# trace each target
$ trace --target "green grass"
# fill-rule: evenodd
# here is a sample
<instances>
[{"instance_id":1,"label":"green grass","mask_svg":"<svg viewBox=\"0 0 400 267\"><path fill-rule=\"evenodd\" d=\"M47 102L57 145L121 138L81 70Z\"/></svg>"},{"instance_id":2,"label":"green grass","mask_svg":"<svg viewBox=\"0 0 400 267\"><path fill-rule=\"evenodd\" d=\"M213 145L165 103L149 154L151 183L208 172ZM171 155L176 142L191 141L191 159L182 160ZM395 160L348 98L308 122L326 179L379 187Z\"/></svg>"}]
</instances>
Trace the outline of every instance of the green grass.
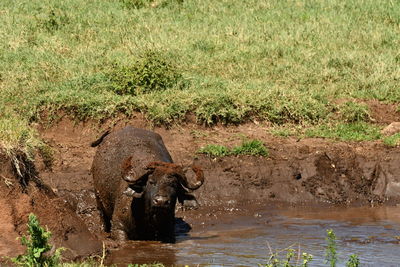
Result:
<instances>
[{"instance_id":1,"label":"green grass","mask_svg":"<svg viewBox=\"0 0 400 267\"><path fill-rule=\"evenodd\" d=\"M348 101L338 107L340 121L343 121L347 123L363 122L367 122L370 121L370 114L368 106L365 104L361 104L354 102Z\"/></svg>"},{"instance_id":2,"label":"green grass","mask_svg":"<svg viewBox=\"0 0 400 267\"><path fill-rule=\"evenodd\" d=\"M200 148L197 152L198 153L207 155L214 158L218 157L222 157L230 155L230 151L228 147L221 145L209 144L204 147Z\"/></svg>"},{"instance_id":3,"label":"green grass","mask_svg":"<svg viewBox=\"0 0 400 267\"><path fill-rule=\"evenodd\" d=\"M385 137L383 140L383 142L385 145L394 147L396 146L400 146L400 133L396 133L398 134L395 134L391 136Z\"/></svg>"},{"instance_id":4,"label":"green grass","mask_svg":"<svg viewBox=\"0 0 400 267\"><path fill-rule=\"evenodd\" d=\"M304 132L306 137L321 137L339 140L346 141L369 141L376 140L381 138L380 128L376 126L363 122L359 122L355 123L342 123L335 125L323 125L308 129Z\"/></svg>"},{"instance_id":5,"label":"green grass","mask_svg":"<svg viewBox=\"0 0 400 267\"><path fill-rule=\"evenodd\" d=\"M0 112L6 106L11 117L0 114L0 124L13 123L12 130L2 134L6 136L2 141L6 147L20 146L15 140L21 140L26 131L31 133L31 122L54 121L62 112L78 120L100 120L121 115L128 116L140 111L154 124L170 124L182 122L188 113L194 114L198 123L208 125L218 123L235 124L254 119L269 121L277 125L311 125L325 127L334 120L336 124L363 122L369 123L369 110L362 104L365 98L399 104L400 100L399 78L400 6L391 0L376 1L370 0L296 1L265 0L233 1L167 0L161 1L139 0L72 0L68 1L54 0L2 0L0 4L0 62ZM161 51L161 65L146 65L146 51ZM337 104L346 98L350 104Z\"/></svg>"},{"instance_id":6,"label":"green grass","mask_svg":"<svg viewBox=\"0 0 400 267\"><path fill-rule=\"evenodd\" d=\"M238 156L243 155L259 156L268 157L269 155L269 151L265 146L262 141L254 139L250 140L244 139L241 144L232 148L231 149L225 146L221 145L209 144L199 149L197 152L198 153L207 155L213 158L222 157L232 155Z\"/></svg>"},{"instance_id":7,"label":"green grass","mask_svg":"<svg viewBox=\"0 0 400 267\"><path fill-rule=\"evenodd\" d=\"M231 152L234 155L246 155L259 156L268 157L269 153L268 149L264 146L263 142L259 140L244 140L241 145L234 147Z\"/></svg>"},{"instance_id":8,"label":"green grass","mask_svg":"<svg viewBox=\"0 0 400 267\"><path fill-rule=\"evenodd\" d=\"M4 151L9 157L13 158L17 153L22 152L28 156L28 158L32 159L34 154L37 149L43 149L44 145L38 138L35 130L29 126L29 122L25 119L13 113L3 110L0 116L0 150Z\"/></svg>"}]
</instances>

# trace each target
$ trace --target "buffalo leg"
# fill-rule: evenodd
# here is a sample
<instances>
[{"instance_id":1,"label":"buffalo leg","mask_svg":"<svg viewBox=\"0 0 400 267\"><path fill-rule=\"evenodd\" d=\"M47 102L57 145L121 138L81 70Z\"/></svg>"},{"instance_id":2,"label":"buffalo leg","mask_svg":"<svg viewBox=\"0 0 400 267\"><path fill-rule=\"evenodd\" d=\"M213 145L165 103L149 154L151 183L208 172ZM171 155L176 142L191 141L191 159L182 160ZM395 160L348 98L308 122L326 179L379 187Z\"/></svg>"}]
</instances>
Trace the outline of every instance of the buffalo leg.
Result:
<instances>
[{"instance_id":1,"label":"buffalo leg","mask_svg":"<svg viewBox=\"0 0 400 267\"><path fill-rule=\"evenodd\" d=\"M135 228L132 215L131 205L133 198L124 194L120 194L115 203L113 216L111 222L111 235L113 239L120 240L126 240L130 239ZM118 192L123 192L122 190ZM122 185L125 186L127 185Z\"/></svg>"},{"instance_id":2,"label":"buffalo leg","mask_svg":"<svg viewBox=\"0 0 400 267\"><path fill-rule=\"evenodd\" d=\"M104 229L106 232L110 232L111 228L111 226L110 217L106 215L105 211L104 206L101 200L97 194L95 194L97 206L100 213L100 217L101 217L103 223Z\"/></svg>"}]
</instances>

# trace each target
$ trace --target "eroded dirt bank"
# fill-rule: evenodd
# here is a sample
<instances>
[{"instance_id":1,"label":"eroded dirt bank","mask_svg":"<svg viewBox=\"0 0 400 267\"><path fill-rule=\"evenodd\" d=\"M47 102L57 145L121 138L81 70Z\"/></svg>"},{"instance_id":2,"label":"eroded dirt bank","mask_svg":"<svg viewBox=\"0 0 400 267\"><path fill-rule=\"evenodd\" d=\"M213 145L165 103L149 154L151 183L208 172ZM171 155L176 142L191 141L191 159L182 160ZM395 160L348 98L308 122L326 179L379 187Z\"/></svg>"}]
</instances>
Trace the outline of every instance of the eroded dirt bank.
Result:
<instances>
[{"instance_id":1,"label":"eroded dirt bank","mask_svg":"<svg viewBox=\"0 0 400 267\"><path fill-rule=\"evenodd\" d=\"M337 204L383 202L391 199L395 200L400 197L400 149L387 147L378 142L345 143L329 141L321 139L307 139L277 138L267 134L267 128L259 125L249 124L233 127L204 128L194 125L188 125L167 130L163 128L151 128L142 120L138 119L130 122L121 122L111 128L116 130L127 124L153 130L161 135L175 162L184 165L195 163L204 169L207 179L205 185L195 193L200 202L207 205L217 205L232 201L281 201L293 204L314 201L320 201ZM107 128L99 129L94 125L74 125L70 120L64 120L55 127L41 130L43 138L54 148L54 162L51 170L45 168L39 159L36 163L41 176L48 185L58 192L79 192L92 190L90 168L95 149L88 145ZM195 153L199 148L208 144L220 144L228 146L239 144L244 137L261 139L269 149L270 154L268 158L248 156L232 156L214 159Z\"/></svg>"},{"instance_id":2,"label":"eroded dirt bank","mask_svg":"<svg viewBox=\"0 0 400 267\"><path fill-rule=\"evenodd\" d=\"M28 212L35 212L43 224L48 226L54 235L55 245L72 248L70 258L85 256L100 250L101 240L105 239L95 202L90 171L91 163L96 149L90 147L90 143L100 136L103 131L110 128L114 130L122 127L127 124L153 130L161 135L175 162L184 165L195 163L205 169L206 183L195 193L201 205L220 209L228 204L230 207L248 202L269 205L276 203L283 205L319 205L318 203L373 205L389 201L396 202L400 197L400 148L387 148L380 143L344 143L315 139L300 140L289 138L283 139L268 135L266 126L249 124L233 127L204 128L196 125L177 126L170 129L148 127L144 119L138 118L127 122L107 123L100 127L95 124L75 124L66 118L51 128L38 127L42 137L53 149L53 163L47 167L44 160L37 156L35 164L38 175L50 189L46 190L31 182L26 189L16 185L15 171L11 162L4 157L1 165L0 204L4 208L0 220L0 255L14 256L22 250L15 238L24 233ZM245 156L214 159L195 153L199 148L207 144L219 144L230 146L240 143L244 137L261 139L269 149L270 154L268 158ZM179 216L196 216L196 211L178 211ZM82 237L86 240L90 240L89 244L81 243Z\"/></svg>"},{"instance_id":3,"label":"eroded dirt bank","mask_svg":"<svg viewBox=\"0 0 400 267\"><path fill-rule=\"evenodd\" d=\"M11 158L0 151L0 205L1 209L0 216L0 256L5 256L12 257L21 254L25 249L16 238L26 234L28 216L31 212L37 215L42 225L46 225L48 229L52 232L52 238L51 242L57 247L62 247L66 248L63 254L66 259L72 260L99 253L102 247L101 242L96 236L89 231L82 220L66 202L65 199L58 197L48 186L43 183L37 175L31 162L21 155L17 155Z\"/></svg>"}]
</instances>

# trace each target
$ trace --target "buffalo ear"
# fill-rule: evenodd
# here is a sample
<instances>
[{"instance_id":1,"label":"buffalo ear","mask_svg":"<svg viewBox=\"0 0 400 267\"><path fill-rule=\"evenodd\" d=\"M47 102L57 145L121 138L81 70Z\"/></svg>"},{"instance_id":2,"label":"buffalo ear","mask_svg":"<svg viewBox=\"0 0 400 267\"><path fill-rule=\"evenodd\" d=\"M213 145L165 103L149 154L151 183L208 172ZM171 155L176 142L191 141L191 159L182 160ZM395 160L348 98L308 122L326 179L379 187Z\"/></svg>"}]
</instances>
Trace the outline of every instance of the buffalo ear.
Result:
<instances>
[{"instance_id":1,"label":"buffalo ear","mask_svg":"<svg viewBox=\"0 0 400 267\"><path fill-rule=\"evenodd\" d=\"M152 169L147 168L147 166L142 161L134 159L134 157L130 156L124 160L121 166L121 171L122 177L127 183L132 184L143 183L143 179L147 178L147 176L154 170Z\"/></svg>"}]
</instances>

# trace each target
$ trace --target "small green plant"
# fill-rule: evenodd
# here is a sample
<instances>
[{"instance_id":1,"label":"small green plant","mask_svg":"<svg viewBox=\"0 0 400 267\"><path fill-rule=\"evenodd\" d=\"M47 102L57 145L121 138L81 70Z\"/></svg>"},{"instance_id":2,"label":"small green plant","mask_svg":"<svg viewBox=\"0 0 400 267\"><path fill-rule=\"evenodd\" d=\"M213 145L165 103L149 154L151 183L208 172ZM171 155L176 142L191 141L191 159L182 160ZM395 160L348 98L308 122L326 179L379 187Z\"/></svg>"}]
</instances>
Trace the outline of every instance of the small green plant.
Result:
<instances>
[{"instance_id":1,"label":"small green plant","mask_svg":"<svg viewBox=\"0 0 400 267\"><path fill-rule=\"evenodd\" d=\"M38 147L38 151L41 157L46 168L51 169L53 165L54 161L54 152L50 146L44 143Z\"/></svg>"},{"instance_id":2,"label":"small green plant","mask_svg":"<svg viewBox=\"0 0 400 267\"><path fill-rule=\"evenodd\" d=\"M268 150L264 145L262 141L253 139L255 140L247 140L243 141L241 145L233 148L231 152L234 155L245 155L262 156L266 157L270 154Z\"/></svg>"},{"instance_id":3,"label":"small green plant","mask_svg":"<svg viewBox=\"0 0 400 267\"><path fill-rule=\"evenodd\" d=\"M204 154L214 158L219 157L227 156L230 154L230 150L226 147L227 146L210 144L203 147L197 151L197 153Z\"/></svg>"},{"instance_id":4,"label":"small green plant","mask_svg":"<svg viewBox=\"0 0 400 267\"><path fill-rule=\"evenodd\" d=\"M327 247L325 256L326 262L330 264L330 267L335 267L338 259L337 257L336 244L336 236L333 230L332 229L328 229L327 231L327 235L326 239L327 243Z\"/></svg>"},{"instance_id":5,"label":"small green plant","mask_svg":"<svg viewBox=\"0 0 400 267\"><path fill-rule=\"evenodd\" d=\"M358 267L360 266L360 262L358 256L356 254L352 254L352 256L351 254L347 263L346 262L346 267Z\"/></svg>"},{"instance_id":6,"label":"small green plant","mask_svg":"<svg viewBox=\"0 0 400 267\"><path fill-rule=\"evenodd\" d=\"M108 74L110 78L112 90L119 95L134 95L156 91L162 91L177 86L183 79L182 75L178 70L178 68L171 59L159 51L153 50L146 50L130 65L122 65L116 64Z\"/></svg>"},{"instance_id":7,"label":"small green plant","mask_svg":"<svg viewBox=\"0 0 400 267\"><path fill-rule=\"evenodd\" d=\"M399 146L400 144L400 133L399 133L392 135L388 137L386 137L383 139L383 143L388 146L393 146L391 147Z\"/></svg>"},{"instance_id":8,"label":"small green plant","mask_svg":"<svg viewBox=\"0 0 400 267\"><path fill-rule=\"evenodd\" d=\"M283 250L286 251L286 255L285 259L280 259L279 256L279 252L273 253L271 253L271 255L268 260L267 264L263 265L259 264L259 266L268 267L307 267L310 261L312 261L313 256L310 254L306 253L302 253L301 256L302 262L299 266L300 257L296 259L296 263L292 263L293 258L295 255L295 250L290 248L288 249Z\"/></svg>"},{"instance_id":9,"label":"small green plant","mask_svg":"<svg viewBox=\"0 0 400 267\"><path fill-rule=\"evenodd\" d=\"M51 232L47 231L41 227L37 218L34 214L30 214L28 220L28 236L23 236L21 239L21 244L27 247L26 254L20 255L15 258L11 259L13 263L20 266L29 267L40 267L45 266L47 267L58 266L60 260L61 252L63 248L56 249L54 255L47 255L47 253L53 248L48 242L51 236Z\"/></svg>"}]
</instances>

